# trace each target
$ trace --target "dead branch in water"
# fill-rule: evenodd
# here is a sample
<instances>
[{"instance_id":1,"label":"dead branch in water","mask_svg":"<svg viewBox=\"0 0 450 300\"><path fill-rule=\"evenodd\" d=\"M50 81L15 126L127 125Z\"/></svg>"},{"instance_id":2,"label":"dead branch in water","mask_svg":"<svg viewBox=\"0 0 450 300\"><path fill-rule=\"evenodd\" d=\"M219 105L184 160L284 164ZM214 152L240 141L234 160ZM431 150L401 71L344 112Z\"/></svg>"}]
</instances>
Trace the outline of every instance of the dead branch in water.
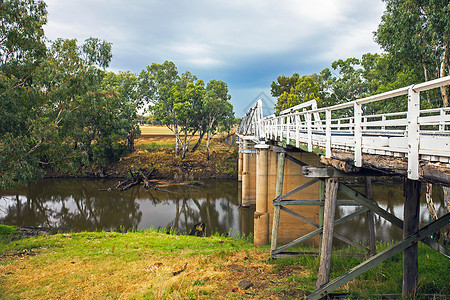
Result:
<instances>
[{"instance_id":1,"label":"dead branch in water","mask_svg":"<svg viewBox=\"0 0 450 300\"><path fill-rule=\"evenodd\" d=\"M146 170L141 169L136 173L134 173L130 168L129 170L130 176L131 174L131 179L128 179L124 181L119 182L115 187L107 189L103 189L100 191L108 191L117 190L124 191L129 189L137 185L142 184L141 186L146 189L147 189L151 188L150 179L156 168L152 168L148 173Z\"/></svg>"}]
</instances>

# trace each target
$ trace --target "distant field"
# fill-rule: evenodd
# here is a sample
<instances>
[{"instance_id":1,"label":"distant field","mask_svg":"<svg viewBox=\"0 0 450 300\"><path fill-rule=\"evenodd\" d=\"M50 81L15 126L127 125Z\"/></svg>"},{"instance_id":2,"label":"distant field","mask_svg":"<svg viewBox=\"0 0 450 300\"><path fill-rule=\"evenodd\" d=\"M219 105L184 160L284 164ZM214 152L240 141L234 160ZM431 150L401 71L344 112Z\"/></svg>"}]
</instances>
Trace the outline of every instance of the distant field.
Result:
<instances>
[{"instance_id":1,"label":"distant field","mask_svg":"<svg viewBox=\"0 0 450 300\"><path fill-rule=\"evenodd\" d=\"M164 136L162 135L172 136L173 134L173 132L171 130L164 126L140 126L141 134L144 135L151 135Z\"/></svg>"}]
</instances>

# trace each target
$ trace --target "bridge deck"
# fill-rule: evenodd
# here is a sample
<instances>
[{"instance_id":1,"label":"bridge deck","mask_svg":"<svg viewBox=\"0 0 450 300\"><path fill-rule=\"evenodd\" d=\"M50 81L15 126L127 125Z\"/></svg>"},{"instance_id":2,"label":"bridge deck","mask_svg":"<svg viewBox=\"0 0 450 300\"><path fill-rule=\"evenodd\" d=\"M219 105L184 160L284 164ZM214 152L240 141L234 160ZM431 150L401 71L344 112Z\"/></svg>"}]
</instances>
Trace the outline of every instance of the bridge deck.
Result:
<instances>
[{"instance_id":1,"label":"bridge deck","mask_svg":"<svg viewBox=\"0 0 450 300\"><path fill-rule=\"evenodd\" d=\"M257 143L280 143L324 155L323 163L334 158L351 162L356 167L367 167L404 175L413 180L426 179L446 185L450 185L450 107L427 109L420 109L420 93L450 84L450 76L399 89L385 93L329 107L318 108L315 99L283 111L277 116L273 115L263 118L261 101L257 102L242 119L238 132L239 138ZM407 111L387 112L372 114L368 113L375 102L396 98L401 96L407 103ZM382 166L373 161L383 161Z\"/></svg>"}]
</instances>

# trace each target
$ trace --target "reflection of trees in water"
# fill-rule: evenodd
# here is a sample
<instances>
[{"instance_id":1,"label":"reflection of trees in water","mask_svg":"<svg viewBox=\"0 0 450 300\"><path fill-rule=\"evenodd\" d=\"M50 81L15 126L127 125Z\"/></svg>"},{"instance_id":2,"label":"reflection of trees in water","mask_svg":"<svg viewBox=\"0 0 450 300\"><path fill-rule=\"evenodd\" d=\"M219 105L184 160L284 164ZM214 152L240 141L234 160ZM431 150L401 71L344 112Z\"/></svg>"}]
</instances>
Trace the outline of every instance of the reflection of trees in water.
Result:
<instances>
[{"instance_id":1,"label":"reflection of trees in water","mask_svg":"<svg viewBox=\"0 0 450 300\"><path fill-rule=\"evenodd\" d=\"M403 219L403 206L404 202L403 185L395 184L397 185L373 185L373 192L374 200L379 206L400 219ZM361 241L366 244L368 243L368 227L366 214L363 214L350 220L343 224L336 227L336 232L346 237L356 241ZM393 225L388 221L375 213L374 215L376 239L378 241L390 242L394 240L400 240L402 237L402 230ZM433 187L433 199L438 216L444 215L443 194L441 187ZM425 193L423 190L421 195L420 216L421 227L429 223L429 214L428 209L425 203ZM357 207L337 207L336 212L336 219L340 218L357 210ZM363 193L364 193L364 188L354 188Z\"/></svg>"},{"instance_id":2,"label":"reflection of trees in water","mask_svg":"<svg viewBox=\"0 0 450 300\"><path fill-rule=\"evenodd\" d=\"M0 220L2 223L23 226L48 226L65 228L77 231L82 230L116 230L120 228L137 229L142 218L139 201L148 201L161 207L161 205L174 206L176 212L172 220L167 220L168 227L172 227L181 232L188 232L195 223L202 222L207 225L207 233L217 232L226 233L233 224L235 208L237 211L237 183L233 181L212 181L203 186L171 186L156 190L146 190L138 188L134 188L124 192L115 191L107 192L98 190L112 186L112 182L85 180L47 180L18 187L13 191L5 191L9 195L17 195L9 201L9 206L4 209L6 216Z\"/></svg>"},{"instance_id":3,"label":"reflection of trees in water","mask_svg":"<svg viewBox=\"0 0 450 300\"><path fill-rule=\"evenodd\" d=\"M66 181L61 180L61 184L56 187L46 184L41 185L33 183L28 184L28 189L24 194L25 201L21 201L17 195L15 205L9 206L5 217L2 221L2 223L31 226L51 226L64 228L68 228L72 230L95 230L110 229L117 230L122 226L129 229L136 229L141 219L142 214L139 210L139 206L134 200L133 195L126 197L111 197L111 194L106 192L99 192L99 187L86 181L79 181L69 180L70 184Z\"/></svg>"},{"instance_id":4,"label":"reflection of trees in water","mask_svg":"<svg viewBox=\"0 0 450 300\"><path fill-rule=\"evenodd\" d=\"M223 193L223 186L219 189L212 185L208 185L206 188L202 188L200 194L198 188L186 187L182 197L171 201L175 204L175 214L174 219L166 225L169 229L171 227L180 232L189 232L195 224L201 222L206 224L206 231L208 235L216 232L221 233L226 233L233 223L234 215L234 207L232 204L234 198L227 198ZM216 202L219 201L221 212L218 211Z\"/></svg>"}]
</instances>

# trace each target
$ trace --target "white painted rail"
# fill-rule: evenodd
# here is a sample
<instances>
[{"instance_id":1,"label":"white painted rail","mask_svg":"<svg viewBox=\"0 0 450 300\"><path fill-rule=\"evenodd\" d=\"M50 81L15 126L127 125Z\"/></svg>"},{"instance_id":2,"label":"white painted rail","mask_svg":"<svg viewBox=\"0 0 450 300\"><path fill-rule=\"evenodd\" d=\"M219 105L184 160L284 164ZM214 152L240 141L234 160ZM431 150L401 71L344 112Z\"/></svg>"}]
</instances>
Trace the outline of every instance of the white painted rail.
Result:
<instances>
[{"instance_id":1,"label":"white painted rail","mask_svg":"<svg viewBox=\"0 0 450 300\"><path fill-rule=\"evenodd\" d=\"M362 166L362 153L398 157L406 157L408 161L408 178L415 180L419 179L419 161L441 162L450 163L450 107L444 108L420 109L420 93L443 86L450 85L450 76L398 89L377 95L329 107L318 108L314 100L293 107L283 111L277 116L273 115L262 118L262 104L260 100L252 107L242 119L238 129L238 135L241 139L252 140L256 143L263 143L269 141L281 141L311 152L315 148L323 149L327 158L331 157L333 149L347 150L354 153L354 164L358 167ZM402 96L407 95L407 111L381 113L369 116L364 113L372 103Z\"/></svg>"}]
</instances>

